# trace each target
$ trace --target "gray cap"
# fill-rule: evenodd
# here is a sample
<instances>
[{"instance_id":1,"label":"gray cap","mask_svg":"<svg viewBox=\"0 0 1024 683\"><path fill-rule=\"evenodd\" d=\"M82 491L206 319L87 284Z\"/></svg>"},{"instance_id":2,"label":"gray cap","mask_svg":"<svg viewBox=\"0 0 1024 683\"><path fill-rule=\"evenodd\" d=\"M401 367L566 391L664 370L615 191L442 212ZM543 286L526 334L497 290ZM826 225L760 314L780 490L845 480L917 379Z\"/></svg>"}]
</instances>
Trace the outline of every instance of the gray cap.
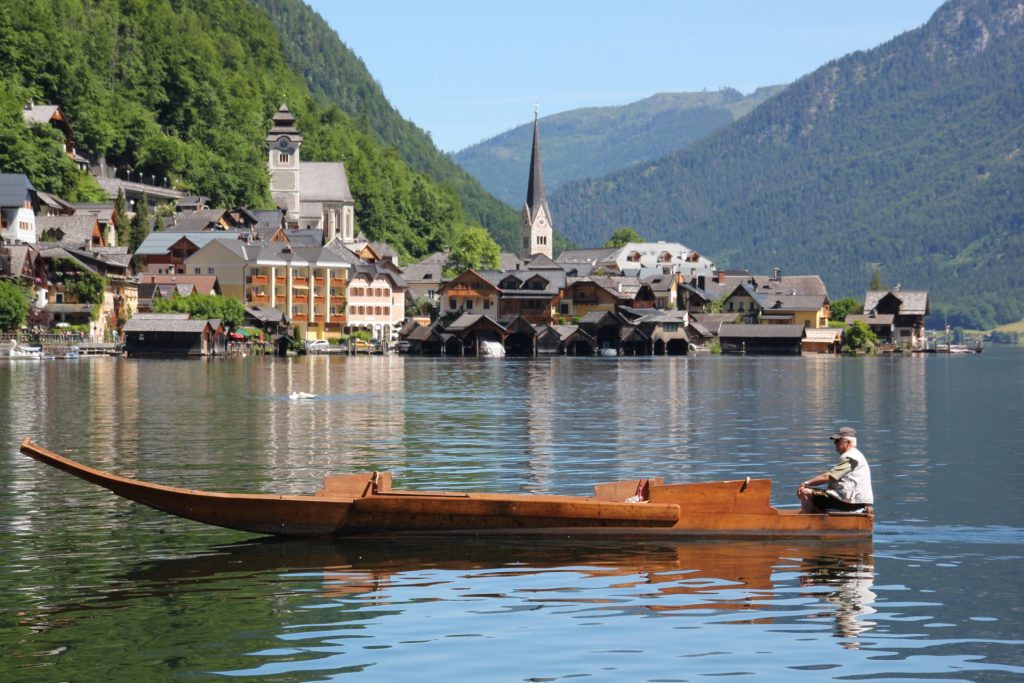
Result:
<instances>
[{"instance_id":1,"label":"gray cap","mask_svg":"<svg viewBox=\"0 0 1024 683\"><path fill-rule=\"evenodd\" d=\"M856 438L857 434L856 430L851 427L841 427L834 433L829 437L833 441L849 437Z\"/></svg>"}]
</instances>

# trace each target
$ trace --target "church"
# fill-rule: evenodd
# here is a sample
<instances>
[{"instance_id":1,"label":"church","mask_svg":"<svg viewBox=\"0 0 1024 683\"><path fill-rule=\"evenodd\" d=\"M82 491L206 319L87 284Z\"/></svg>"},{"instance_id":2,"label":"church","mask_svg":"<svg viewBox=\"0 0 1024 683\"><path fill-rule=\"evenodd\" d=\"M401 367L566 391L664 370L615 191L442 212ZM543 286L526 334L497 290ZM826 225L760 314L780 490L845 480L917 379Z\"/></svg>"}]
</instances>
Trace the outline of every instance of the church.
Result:
<instances>
[{"instance_id":1,"label":"church","mask_svg":"<svg viewBox=\"0 0 1024 683\"><path fill-rule=\"evenodd\" d=\"M535 108L535 116L531 157L526 200L522 211L521 226L521 244L520 255L523 260L528 260L535 254L542 254L551 260L553 252L553 229L550 210L545 193L541 161L539 135L538 112Z\"/></svg>"},{"instance_id":2,"label":"church","mask_svg":"<svg viewBox=\"0 0 1024 683\"><path fill-rule=\"evenodd\" d=\"M302 162L300 156L303 139L295 125L297 119L283 103L273 118L273 124L266 138L269 152L268 161L271 194L278 207L284 211L287 229L323 230L323 243L328 243L337 238L345 244L355 242L354 200L350 190L344 165L340 162Z\"/></svg>"}]
</instances>

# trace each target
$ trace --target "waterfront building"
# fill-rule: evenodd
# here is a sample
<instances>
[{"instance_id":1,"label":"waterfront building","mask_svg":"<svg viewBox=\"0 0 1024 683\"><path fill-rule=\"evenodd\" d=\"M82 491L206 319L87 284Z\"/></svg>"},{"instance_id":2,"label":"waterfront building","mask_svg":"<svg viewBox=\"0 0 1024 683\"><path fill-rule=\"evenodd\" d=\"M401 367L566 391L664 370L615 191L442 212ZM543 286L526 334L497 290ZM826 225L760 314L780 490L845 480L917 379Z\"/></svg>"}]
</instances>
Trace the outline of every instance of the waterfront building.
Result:
<instances>
[{"instance_id":1,"label":"waterfront building","mask_svg":"<svg viewBox=\"0 0 1024 683\"><path fill-rule=\"evenodd\" d=\"M39 206L37 191L24 173L2 173L0 177L0 241L5 243L18 242L28 244L35 244L37 240L36 223L36 212Z\"/></svg>"},{"instance_id":2,"label":"waterfront building","mask_svg":"<svg viewBox=\"0 0 1024 683\"><path fill-rule=\"evenodd\" d=\"M912 350L924 349L926 340L924 322L930 311L927 290L902 290L898 286L891 290L868 290L865 295L863 314L847 316L846 323L863 322L869 325L877 334L881 342Z\"/></svg>"}]
</instances>

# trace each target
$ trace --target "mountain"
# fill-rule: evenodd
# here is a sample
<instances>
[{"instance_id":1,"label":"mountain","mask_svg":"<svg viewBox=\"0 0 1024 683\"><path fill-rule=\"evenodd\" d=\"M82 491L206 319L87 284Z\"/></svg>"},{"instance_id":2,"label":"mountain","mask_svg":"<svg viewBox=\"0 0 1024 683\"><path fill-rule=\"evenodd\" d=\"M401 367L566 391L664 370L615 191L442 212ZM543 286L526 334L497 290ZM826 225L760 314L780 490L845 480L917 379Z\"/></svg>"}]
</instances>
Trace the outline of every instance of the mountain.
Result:
<instances>
[{"instance_id":1,"label":"mountain","mask_svg":"<svg viewBox=\"0 0 1024 683\"><path fill-rule=\"evenodd\" d=\"M398 133L378 132L370 114L351 115L325 96L311 90L304 75L296 73L287 55L293 39L280 33L264 10L244 0L147 0L138 2L5 0L0 7L0 172L25 172L39 189L55 191L72 200L94 199L98 188L59 153L59 142L46 127L25 127L21 108L30 100L58 104L73 126L78 149L95 158L104 157L109 165L162 179L210 197L216 205L270 208L265 137L273 114L284 99L296 117L304 138L303 159L314 161L344 160L356 205L357 226L370 239L389 241L403 257L419 257L441 249L468 221L479 220L490 226L517 226L516 213L467 180L464 194L481 198L471 219L463 208L458 177L466 174L446 160L449 170L418 169L404 159L388 135L415 138L408 123L393 122ZM352 96L369 111L385 111L388 105L367 89ZM366 71L351 53L353 74ZM418 148L426 159L431 156L429 141ZM328 46L319 46L323 60L333 54Z\"/></svg>"},{"instance_id":2,"label":"mountain","mask_svg":"<svg viewBox=\"0 0 1024 683\"><path fill-rule=\"evenodd\" d=\"M624 106L582 108L540 118L545 178L548 192L553 191L568 181L599 176L642 162L658 158L683 148L743 116L769 97L783 90L785 86L772 86L759 89L749 96L728 88L716 92L662 93ZM490 193L514 207L520 207L524 199L531 150L532 126L530 122L453 154L455 161L480 181Z\"/></svg>"},{"instance_id":3,"label":"mountain","mask_svg":"<svg viewBox=\"0 0 1024 683\"><path fill-rule=\"evenodd\" d=\"M303 77L312 91L328 99L352 117L365 123L379 142L395 148L402 159L414 169L455 190L470 220L481 223L506 250L518 251L519 215L489 194L479 182L435 147L428 133L403 118L389 102L361 59L352 52L318 13L299 0L251 0L252 4L263 10L279 32L282 49L288 64Z\"/></svg>"},{"instance_id":4,"label":"mountain","mask_svg":"<svg viewBox=\"0 0 1024 683\"><path fill-rule=\"evenodd\" d=\"M955 0L942 5L925 25L869 51L850 54L805 76L743 118L685 150L599 179L571 182L549 196L554 217L567 238L584 245L600 244L616 227L630 226L646 237L682 241L723 265L768 273L776 265L786 273L821 273L833 297L862 296L877 263L888 285L930 290L934 322L977 327L1024 318L1024 117L1024 13L1018 3L1004 0Z\"/></svg>"}]
</instances>

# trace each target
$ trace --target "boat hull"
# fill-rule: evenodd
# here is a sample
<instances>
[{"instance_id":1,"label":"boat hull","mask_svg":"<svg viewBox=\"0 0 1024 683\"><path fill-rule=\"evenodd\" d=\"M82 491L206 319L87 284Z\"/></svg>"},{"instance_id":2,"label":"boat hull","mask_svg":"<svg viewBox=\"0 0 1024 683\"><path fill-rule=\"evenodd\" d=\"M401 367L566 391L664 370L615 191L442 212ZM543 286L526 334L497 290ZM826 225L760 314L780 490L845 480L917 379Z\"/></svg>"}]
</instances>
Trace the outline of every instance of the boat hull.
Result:
<instances>
[{"instance_id":1,"label":"boat hull","mask_svg":"<svg viewBox=\"0 0 1024 683\"><path fill-rule=\"evenodd\" d=\"M763 480L691 484L651 485L648 503L625 503L620 490L636 485L636 481L599 485L595 497L541 495L392 491L389 477L375 474L329 477L323 490L312 496L290 496L204 492L150 483L97 470L23 440L21 453L106 489L122 497L173 515L207 524L260 534L302 537L327 537L390 534L558 535L585 536L727 538L830 538L871 536L873 520L870 515L802 514L770 508L770 482Z\"/></svg>"}]
</instances>

